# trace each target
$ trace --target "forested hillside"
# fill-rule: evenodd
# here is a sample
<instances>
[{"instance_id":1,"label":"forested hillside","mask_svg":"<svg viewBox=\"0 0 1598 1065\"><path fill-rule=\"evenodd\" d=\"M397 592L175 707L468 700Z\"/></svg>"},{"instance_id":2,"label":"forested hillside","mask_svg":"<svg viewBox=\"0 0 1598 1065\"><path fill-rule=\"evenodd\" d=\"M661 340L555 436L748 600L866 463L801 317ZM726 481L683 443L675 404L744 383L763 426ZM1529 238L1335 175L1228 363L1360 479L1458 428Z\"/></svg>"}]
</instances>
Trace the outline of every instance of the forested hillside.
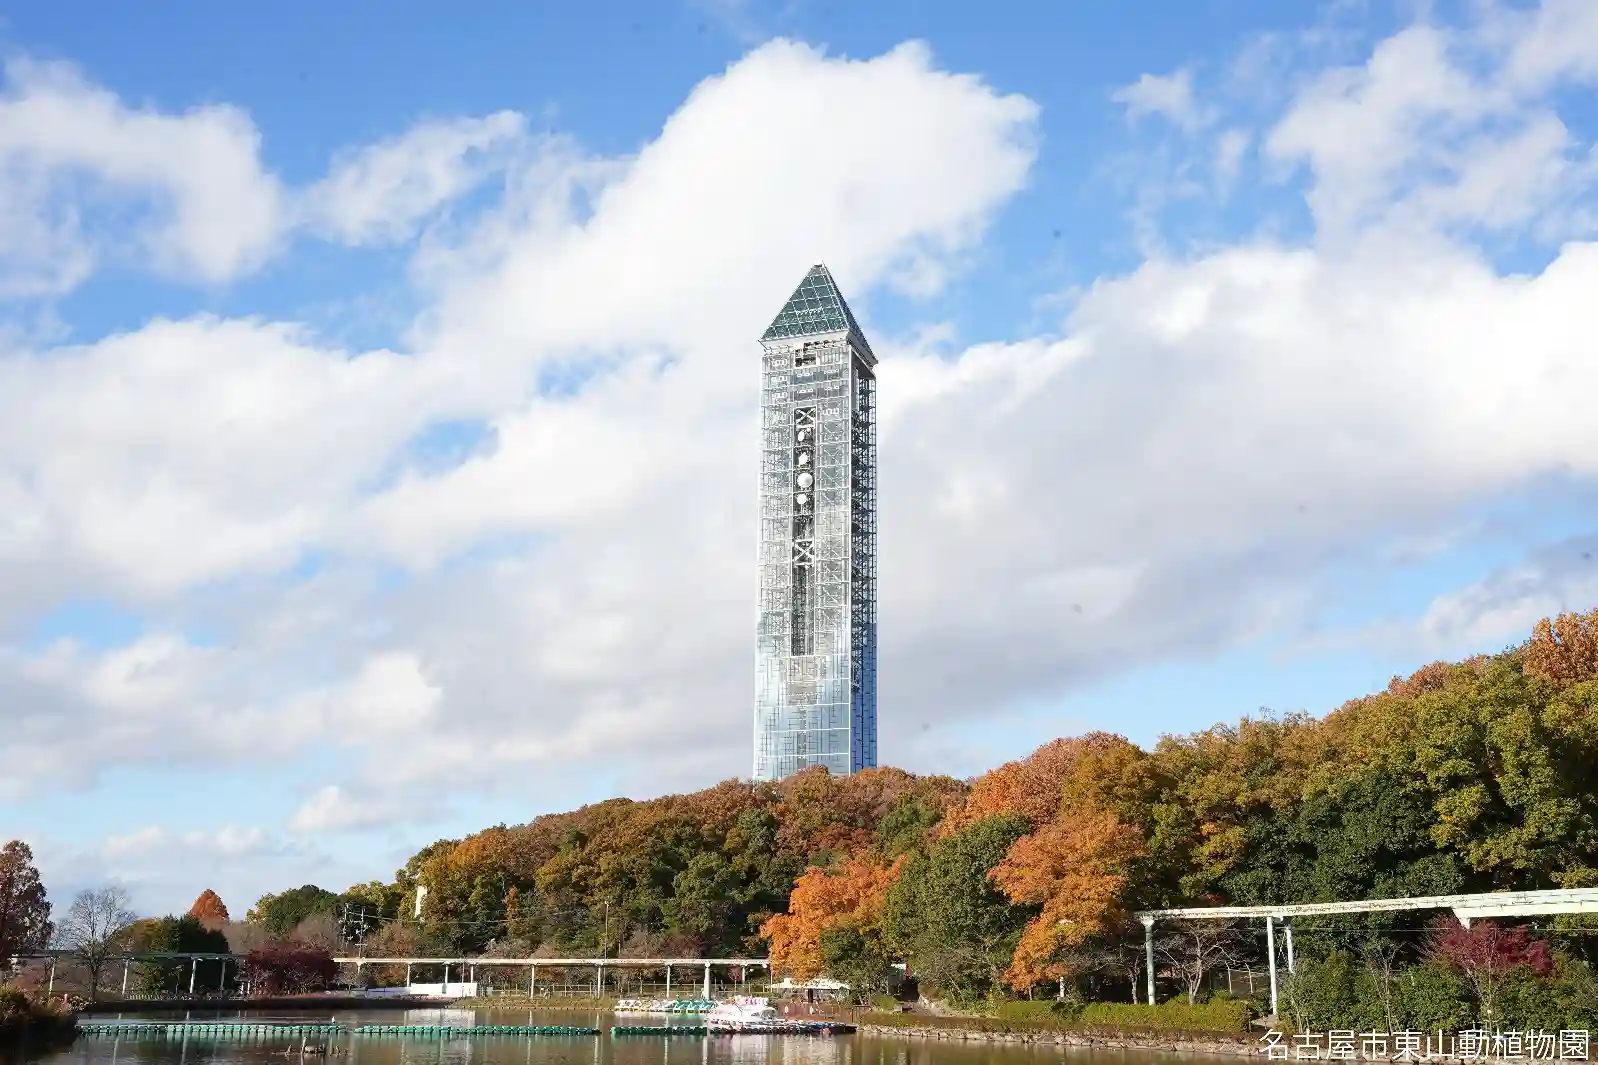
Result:
<instances>
[{"instance_id":1,"label":"forested hillside","mask_svg":"<svg viewBox=\"0 0 1598 1065\"><path fill-rule=\"evenodd\" d=\"M616 800L428 846L391 883L357 886L342 898L367 903L366 932L388 948L555 955L765 954L801 976L826 968L864 985L879 983L891 960L905 960L921 979L961 998L1085 981L1129 998L1142 937L1125 924L1130 909L1198 902L1283 902L1598 885L1598 613L1543 622L1520 648L1455 664L1434 663L1324 717L1262 717L1163 740L1150 751L1108 732L1057 740L970 783L880 769L837 780L815 770L772 785L730 781L700 792L641 802ZM1397 951L1424 952L1416 916L1306 924L1298 944L1305 957L1325 957L1384 938ZM1587 942L1577 918L1543 930L1563 957L1580 958ZM396 916L412 912L417 884L428 888L419 927ZM1183 964L1174 946L1161 976L1182 978ZM1256 949L1245 937L1228 948L1239 958Z\"/></svg>"}]
</instances>

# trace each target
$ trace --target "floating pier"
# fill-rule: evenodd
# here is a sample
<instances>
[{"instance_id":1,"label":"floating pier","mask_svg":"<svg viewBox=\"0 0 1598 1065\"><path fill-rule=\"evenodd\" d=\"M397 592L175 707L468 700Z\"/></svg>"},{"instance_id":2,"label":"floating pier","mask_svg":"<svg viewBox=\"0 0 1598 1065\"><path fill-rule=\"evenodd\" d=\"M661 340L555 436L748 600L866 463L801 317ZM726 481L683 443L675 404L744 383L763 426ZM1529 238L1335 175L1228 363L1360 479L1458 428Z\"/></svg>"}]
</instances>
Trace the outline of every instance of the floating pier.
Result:
<instances>
[{"instance_id":1,"label":"floating pier","mask_svg":"<svg viewBox=\"0 0 1598 1065\"><path fill-rule=\"evenodd\" d=\"M744 1035L835 1035L852 1033L857 1029L850 1025L824 1022L774 1021L770 1022L720 1023L714 1026L680 1025L645 1026L616 1026L611 1029L612 1036L658 1036L662 1037L685 1036Z\"/></svg>"},{"instance_id":2,"label":"floating pier","mask_svg":"<svg viewBox=\"0 0 1598 1065\"><path fill-rule=\"evenodd\" d=\"M596 1036L601 1034L598 1028L541 1025L537 1026L431 1026L378 1025L360 1027L352 1030L352 1034L367 1036L404 1036L428 1038L449 1038L461 1036L492 1035L515 1036L534 1035L581 1036Z\"/></svg>"},{"instance_id":3,"label":"floating pier","mask_svg":"<svg viewBox=\"0 0 1598 1065\"><path fill-rule=\"evenodd\" d=\"M601 1030L595 1028L547 1025L517 1026L369 1025L352 1028L336 1023L314 1024L276 1024L241 1022L115 1022L111 1023L81 1023L78 1029L80 1034L164 1038L196 1036L224 1039L257 1039L287 1036L322 1035L392 1036L418 1038L454 1038L464 1036L598 1036Z\"/></svg>"},{"instance_id":4,"label":"floating pier","mask_svg":"<svg viewBox=\"0 0 1598 1065\"><path fill-rule=\"evenodd\" d=\"M549 1025L483 1025L461 1026L429 1025L365 1025L353 1028L336 1023L300 1024L280 1024L245 1022L128 1022L81 1022L77 1028L81 1035L150 1038L204 1037L219 1040L254 1040L290 1037L349 1035L353 1036L443 1039L477 1036L599 1036L602 1030L596 1028ZM835 1035L855 1032L855 1026L824 1022L780 1021L709 1025L613 1026L610 1031L611 1036L698 1037L721 1035Z\"/></svg>"}]
</instances>

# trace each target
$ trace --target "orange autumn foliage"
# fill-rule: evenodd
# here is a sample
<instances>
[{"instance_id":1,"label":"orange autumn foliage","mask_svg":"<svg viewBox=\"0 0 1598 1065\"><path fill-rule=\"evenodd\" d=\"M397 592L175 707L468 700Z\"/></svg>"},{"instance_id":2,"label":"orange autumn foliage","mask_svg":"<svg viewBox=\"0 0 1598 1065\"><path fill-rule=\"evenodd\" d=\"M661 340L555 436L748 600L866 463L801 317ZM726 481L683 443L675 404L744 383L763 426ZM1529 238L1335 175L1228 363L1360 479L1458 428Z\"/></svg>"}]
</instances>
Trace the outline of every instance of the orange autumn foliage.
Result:
<instances>
[{"instance_id":1,"label":"orange autumn foliage","mask_svg":"<svg viewBox=\"0 0 1598 1065\"><path fill-rule=\"evenodd\" d=\"M220 929L230 921L229 913L224 903L214 890L208 888L199 895L191 907L189 914L199 920L203 927L213 930Z\"/></svg>"},{"instance_id":2,"label":"orange autumn foliage","mask_svg":"<svg viewBox=\"0 0 1598 1065\"><path fill-rule=\"evenodd\" d=\"M848 923L865 930L877 925L888 892L905 863L902 857L885 867L866 858L855 857L831 871L812 867L796 880L789 902L789 912L771 917L762 926L759 933L769 940L773 971L784 971L799 981L821 974L823 965L821 939L826 930Z\"/></svg>"},{"instance_id":3,"label":"orange autumn foliage","mask_svg":"<svg viewBox=\"0 0 1598 1065\"><path fill-rule=\"evenodd\" d=\"M1042 906L1041 912L1026 925L1005 979L1016 990L1025 990L1047 979L1058 979L1071 969L1061 958L1063 952L1111 929L1123 918L1128 865L1145 852L1142 831L1121 821L1114 814L1092 805L1071 810L1015 843L1003 861L989 873L991 881L1015 903Z\"/></svg>"},{"instance_id":4,"label":"orange autumn foliage","mask_svg":"<svg viewBox=\"0 0 1598 1065\"><path fill-rule=\"evenodd\" d=\"M1531 638L1524 647L1522 662L1525 673L1561 687L1565 687L1598 676L1598 611L1581 614L1564 613L1553 619L1544 618L1535 625Z\"/></svg>"},{"instance_id":5,"label":"orange autumn foliage","mask_svg":"<svg viewBox=\"0 0 1598 1065\"><path fill-rule=\"evenodd\" d=\"M942 833L954 832L987 817L1003 814L1020 814L1037 827L1054 819L1063 804L1095 799L1117 810L1125 797L1120 792L1147 790L1147 755L1124 737L1096 731L1081 737L1056 739L1025 758L1004 764L977 779L963 805L951 812L940 827Z\"/></svg>"}]
</instances>

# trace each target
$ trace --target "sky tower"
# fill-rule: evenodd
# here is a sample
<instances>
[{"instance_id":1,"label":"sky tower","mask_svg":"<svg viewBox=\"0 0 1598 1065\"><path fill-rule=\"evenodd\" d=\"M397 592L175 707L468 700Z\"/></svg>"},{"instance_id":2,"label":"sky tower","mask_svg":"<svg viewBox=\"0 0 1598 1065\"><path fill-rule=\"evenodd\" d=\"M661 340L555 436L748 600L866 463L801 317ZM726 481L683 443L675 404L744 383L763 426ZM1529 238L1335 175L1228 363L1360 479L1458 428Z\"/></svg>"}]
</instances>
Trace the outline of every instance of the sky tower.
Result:
<instances>
[{"instance_id":1,"label":"sky tower","mask_svg":"<svg viewBox=\"0 0 1598 1065\"><path fill-rule=\"evenodd\" d=\"M812 267L761 338L763 354L759 583L753 778L773 781L815 764L841 775L876 765L876 358L825 265Z\"/></svg>"}]
</instances>

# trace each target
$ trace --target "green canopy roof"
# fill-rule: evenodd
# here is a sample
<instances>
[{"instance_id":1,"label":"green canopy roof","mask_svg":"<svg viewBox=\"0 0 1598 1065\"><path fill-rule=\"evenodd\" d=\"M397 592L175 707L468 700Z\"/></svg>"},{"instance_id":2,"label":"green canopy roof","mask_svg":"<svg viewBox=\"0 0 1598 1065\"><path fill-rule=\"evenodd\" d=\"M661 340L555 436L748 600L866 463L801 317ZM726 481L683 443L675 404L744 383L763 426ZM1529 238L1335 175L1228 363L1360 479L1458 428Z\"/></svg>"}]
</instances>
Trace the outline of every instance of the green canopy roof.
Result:
<instances>
[{"instance_id":1,"label":"green canopy roof","mask_svg":"<svg viewBox=\"0 0 1598 1065\"><path fill-rule=\"evenodd\" d=\"M863 333L825 265L817 264L811 268L762 337L765 341L846 331L863 352L875 359Z\"/></svg>"}]
</instances>

